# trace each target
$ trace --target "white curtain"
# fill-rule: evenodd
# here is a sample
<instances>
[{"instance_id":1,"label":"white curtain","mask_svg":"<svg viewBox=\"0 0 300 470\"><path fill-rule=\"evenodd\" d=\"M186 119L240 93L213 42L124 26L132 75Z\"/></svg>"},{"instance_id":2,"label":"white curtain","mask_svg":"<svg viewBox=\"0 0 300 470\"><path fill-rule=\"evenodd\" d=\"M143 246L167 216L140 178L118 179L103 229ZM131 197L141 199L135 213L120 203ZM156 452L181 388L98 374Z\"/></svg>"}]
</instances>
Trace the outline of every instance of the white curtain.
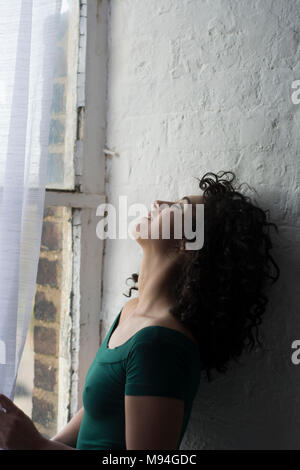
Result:
<instances>
[{"instance_id":1,"label":"white curtain","mask_svg":"<svg viewBox=\"0 0 300 470\"><path fill-rule=\"evenodd\" d=\"M17 372L23 351L33 305L39 255L45 191L46 165L48 145L56 37L61 9L61 0L0 0L0 392L14 399Z\"/></svg>"}]
</instances>

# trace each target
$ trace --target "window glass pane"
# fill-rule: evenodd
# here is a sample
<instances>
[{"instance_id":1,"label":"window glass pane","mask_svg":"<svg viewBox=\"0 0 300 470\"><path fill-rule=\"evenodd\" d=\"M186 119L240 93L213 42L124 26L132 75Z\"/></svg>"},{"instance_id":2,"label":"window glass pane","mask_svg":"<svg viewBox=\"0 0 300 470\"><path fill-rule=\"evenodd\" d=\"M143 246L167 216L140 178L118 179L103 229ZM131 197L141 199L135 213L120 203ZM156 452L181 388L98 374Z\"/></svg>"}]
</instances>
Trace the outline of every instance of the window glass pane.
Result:
<instances>
[{"instance_id":1,"label":"window glass pane","mask_svg":"<svg viewBox=\"0 0 300 470\"><path fill-rule=\"evenodd\" d=\"M71 361L71 328L70 305L72 278L72 209L64 207L48 207L44 213L43 230L34 306L27 338L18 373L14 402L31 418L40 432L47 438L52 437L68 422Z\"/></svg>"},{"instance_id":2,"label":"window glass pane","mask_svg":"<svg viewBox=\"0 0 300 470\"><path fill-rule=\"evenodd\" d=\"M58 189L74 189L74 152L76 136L77 112L76 102L77 100L77 75L78 53L79 21L79 1L69 0L63 0L59 30L56 45L56 54L53 84L53 93L49 137L49 149L47 163L47 188Z\"/></svg>"}]
</instances>

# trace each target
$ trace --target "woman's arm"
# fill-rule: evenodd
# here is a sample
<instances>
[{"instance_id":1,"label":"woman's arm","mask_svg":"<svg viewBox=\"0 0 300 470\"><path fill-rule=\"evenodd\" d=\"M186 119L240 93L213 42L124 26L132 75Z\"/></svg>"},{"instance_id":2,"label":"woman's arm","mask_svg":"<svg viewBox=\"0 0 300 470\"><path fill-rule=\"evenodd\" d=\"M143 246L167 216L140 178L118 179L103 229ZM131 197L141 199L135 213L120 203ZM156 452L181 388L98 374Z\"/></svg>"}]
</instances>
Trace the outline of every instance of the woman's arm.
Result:
<instances>
[{"instance_id":1,"label":"woman's arm","mask_svg":"<svg viewBox=\"0 0 300 470\"><path fill-rule=\"evenodd\" d=\"M73 417L61 431L60 431L53 437L49 440L55 442L64 444L73 448L76 448L77 439L84 412L83 406Z\"/></svg>"},{"instance_id":2,"label":"woman's arm","mask_svg":"<svg viewBox=\"0 0 300 470\"><path fill-rule=\"evenodd\" d=\"M39 442L34 448L33 450L78 450L78 449L71 447L60 442L57 442L50 439L42 438Z\"/></svg>"},{"instance_id":3,"label":"woman's arm","mask_svg":"<svg viewBox=\"0 0 300 470\"><path fill-rule=\"evenodd\" d=\"M182 429L184 416L186 383L189 357L185 348L181 347L180 343L173 343L163 336L155 338L155 343L147 340L134 343L128 356L126 370L125 397L125 416L126 450L157 450L162 449L175 450L178 446Z\"/></svg>"},{"instance_id":4,"label":"woman's arm","mask_svg":"<svg viewBox=\"0 0 300 470\"><path fill-rule=\"evenodd\" d=\"M162 449L175 450L179 440L183 422L184 410L184 400L160 396L126 396L125 397L126 440L126 450L157 450Z\"/></svg>"}]
</instances>

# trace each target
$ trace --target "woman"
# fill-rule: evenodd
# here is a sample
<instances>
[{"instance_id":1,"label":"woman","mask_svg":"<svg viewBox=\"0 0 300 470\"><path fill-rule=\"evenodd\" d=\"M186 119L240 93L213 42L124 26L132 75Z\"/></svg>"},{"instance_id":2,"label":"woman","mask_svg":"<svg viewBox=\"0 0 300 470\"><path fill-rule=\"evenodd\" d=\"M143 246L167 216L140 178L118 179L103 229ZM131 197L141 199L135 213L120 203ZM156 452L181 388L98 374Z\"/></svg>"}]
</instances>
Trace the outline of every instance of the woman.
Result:
<instances>
[{"instance_id":1,"label":"woman","mask_svg":"<svg viewBox=\"0 0 300 470\"><path fill-rule=\"evenodd\" d=\"M133 280L138 281L138 297L128 300L116 317L87 374L83 396L83 406L65 427L50 441L40 435L29 418L3 396L0 402L8 411L5 415L10 438L5 441L5 432L1 428L0 445L9 448L65 449L178 449L186 430L194 398L198 389L201 371L205 370L209 380L212 370L224 372L230 359L236 360L246 348L250 349L259 342L258 331L268 300L266 290L269 281L277 281L280 272L271 254L270 227L277 227L268 221L267 212L261 209L235 187L235 176L231 171L216 174L208 173L203 176L199 185L204 194L187 196L177 201L175 210L179 211L182 223L191 203L193 211L193 228L196 228L196 204L204 204L204 246L198 250L186 249L187 238L162 238L163 217L170 216L170 232L172 236L175 218L172 201L155 201L153 215L142 220L133 233L143 252L139 275L133 274ZM140 237L143 227L150 234L159 231L159 237Z\"/></svg>"}]
</instances>

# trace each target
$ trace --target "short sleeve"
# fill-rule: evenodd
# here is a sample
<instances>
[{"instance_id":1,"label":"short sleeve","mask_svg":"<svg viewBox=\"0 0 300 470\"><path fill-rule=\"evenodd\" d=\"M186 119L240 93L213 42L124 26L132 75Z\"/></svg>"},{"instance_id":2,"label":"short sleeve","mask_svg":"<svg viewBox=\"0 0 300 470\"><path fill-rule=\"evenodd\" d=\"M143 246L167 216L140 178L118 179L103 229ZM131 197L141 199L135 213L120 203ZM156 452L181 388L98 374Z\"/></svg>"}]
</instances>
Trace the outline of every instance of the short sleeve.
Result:
<instances>
[{"instance_id":1,"label":"short sleeve","mask_svg":"<svg viewBox=\"0 0 300 470\"><path fill-rule=\"evenodd\" d=\"M126 374L125 395L151 395L172 397L180 399L185 399L185 394L188 368L186 351L176 343L159 339L153 342L145 341L139 342L134 344L130 351L127 359Z\"/></svg>"}]
</instances>

